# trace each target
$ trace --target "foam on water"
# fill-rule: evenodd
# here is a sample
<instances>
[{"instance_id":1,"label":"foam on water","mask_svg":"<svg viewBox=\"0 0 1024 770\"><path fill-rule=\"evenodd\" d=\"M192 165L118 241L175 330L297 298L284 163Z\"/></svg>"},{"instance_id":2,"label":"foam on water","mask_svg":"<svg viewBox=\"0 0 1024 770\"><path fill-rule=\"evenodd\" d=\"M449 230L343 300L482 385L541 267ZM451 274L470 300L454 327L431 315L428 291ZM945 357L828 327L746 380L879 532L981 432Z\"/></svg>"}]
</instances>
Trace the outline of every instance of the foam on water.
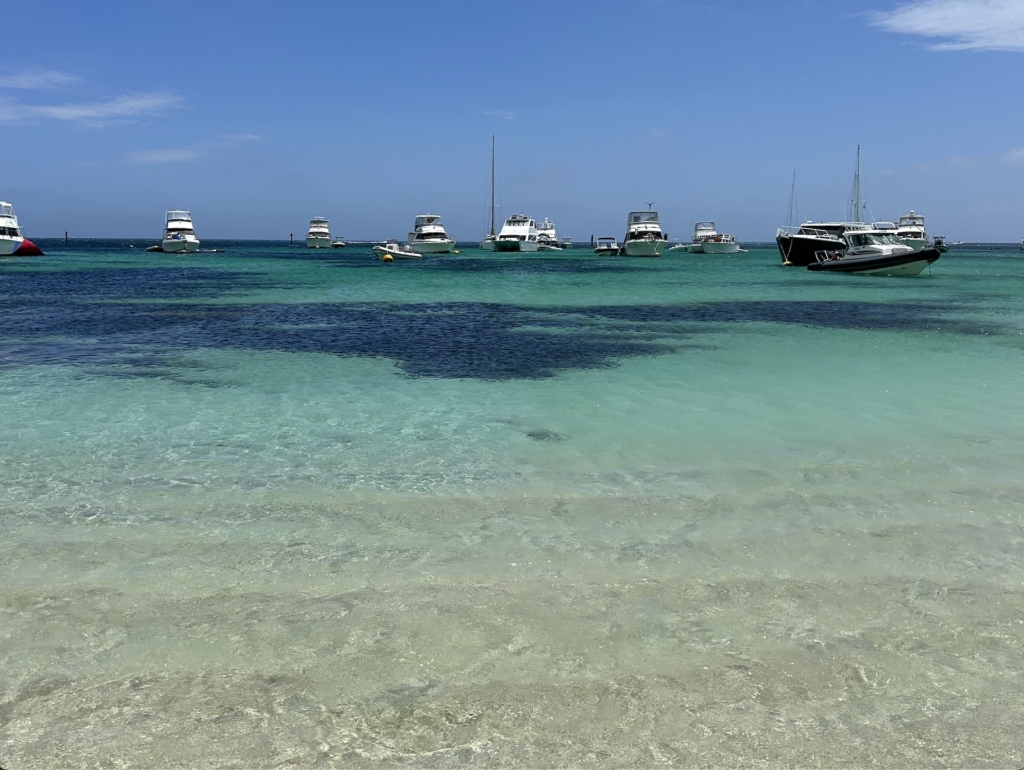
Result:
<instances>
[{"instance_id":1,"label":"foam on water","mask_svg":"<svg viewBox=\"0 0 1024 770\"><path fill-rule=\"evenodd\" d=\"M0 765L440 765L1004 765L1024 750L1019 660L1024 629L1022 526L1024 268L1011 252L952 251L920 280L816 275L780 268L771 249L720 260L686 255L654 261L595 258L584 252L511 258L477 251L386 266L359 249L323 255L272 244L226 243L227 253L181 257L128 252L120 243L44 244L49 257L0 263L0 511L7 537L0 543Z\"/></svg>"}]
</instances>

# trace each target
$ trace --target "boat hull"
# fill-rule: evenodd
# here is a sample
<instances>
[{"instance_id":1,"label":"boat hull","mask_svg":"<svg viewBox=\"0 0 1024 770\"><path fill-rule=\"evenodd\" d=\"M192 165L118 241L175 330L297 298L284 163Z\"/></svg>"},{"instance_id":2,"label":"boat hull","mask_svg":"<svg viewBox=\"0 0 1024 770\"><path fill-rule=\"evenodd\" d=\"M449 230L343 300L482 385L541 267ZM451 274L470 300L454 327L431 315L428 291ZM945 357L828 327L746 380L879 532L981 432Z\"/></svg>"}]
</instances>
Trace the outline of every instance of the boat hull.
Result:
<instances>
[{"instance_id":1,"label":"boat hull","mask_svg":"<svg viewBox=\"0 0 1024 770\"><path fill-rule=\"evenodd\" d=\"M665 240L644 240L628 241L624 247L624 252L626 256L637 257L660 257L662 250L666 247L668 242Z\"/></svg>"},{"instance_id":2,"label":"boat hull","mask_svg":"<svg viewBox=\"0 0 1024 770\"><path fill-rule=\"evenodd\" d=\"M500 252L534 252L538 251L538 244L534 241L504 240L497 240L493 242L493 251Z\"/></svg>"},{"instance_id":3,"label":"boat hull","mask_svg":"<svg viewBox=\"0 0 1024 770\"><path fill-rule=\"evenodd\" d=\"M919 250L927 248L929 244L926 239L918 239L897 237L899 241L915 250Z\"/></svg>"},{"instance_id":4,"label":"boat hull","mask_svg":"<svg viewBox=\"0 0 1024 770\"><path fill-rule=\"evenodd\" d=\"M165 239L161 244L162 250L167 253L194 253L198 251L199 243L198 239L189 239L184 238L180 239Z\"/></svg>"},{"instance_id":5,"label":"boat hull","mask_svg":"<svg viewBox=\"0 0 1024 770\"><path fill-rule=\"evenodd\" d=\"M700 245L701 250L707 254L734 254L742 252L738 243L730 242L730 243L709 241Z\"/></svg>"},{"instance_id":6,"label":"boat hull","mask_svg":"<svg viewBox=\"0 0 1024 770\"><path fill-rule=\"evenodd\" d=\"M940 252L933 247L900 254L882 256L841 258L824 262L816 262L807 266L807 270L815 272L848 273L870 275L899 276L917 276L927 267L941 257Z\"/></svg>"},{"instance_id":7,"label":"boat hull","mask_svg":"<svg viewBox=\"0 0 1024 770\"><path fill-rule=\"evenodd\" d=\"M486 239L480 243L479 248L481 250L494 251L494 239Z\"/></svg>"},{"instance_id":8,"label":"boat hull","mask_svg":"<svg viewBox=\"0 0 1024 770\"><path fill-rule=\"evenodd\" d=\"M453 249L455 245L455 240L450 240L432 241L422 241L418 242L414 241L406 244L415 252L422 254L429 254L450 253Z\"/></svg>"},{"instance_id":9,"label":"boat hull","mask_svg":"<svg viewBox=\"0 0 1024 770\"><path fill-rule=\"evenodd\" d=\"M421 255L417 253L403 249L377 245L372 247L372 251L381 259L385 256L389 256L393 259L422 259Z\"/></svg>"},{"instance_id":10,"label":"boat hull","mask_svg":"<svg viewBox=\"0 0 1024 770\"><path fill-rule=\"evenodd\" d=\"M0 237L0 256L11 256L15 254L22 245L23 239L9 236L4 237Z\"/></svg>"},{"instance_id":11,"label":"boat hull","mask_svg":"<svg viewBox=\"0 0 1024 770\"><path fill-rule=\"evenodd\" d=\"M604 256L611 256L618 255L619 251L618 247L610 248L595 248L594 251L595 255Z\"/></svg>"},{"instance_id":12,"label":"boat hull","mask_svg":"<svg viewBox=\"0 0 1024 770\"><path fill-rule=\"evenodd\" d=\"M837 251L844 252L847 246L844 240L822 238L803 235L792 235L785 233L777 236L776 240L782 259L783 265L805 267L817 262L816 253L823 251L833 252Z\"/></svg>"},{"instance_id":13,"label":"boat hull","mask_svg":"<svg viewBox=\"0 0 1024 770\"><path fill-rule=\"evenodd\" d=\"M306 243L307 247L312 249L323 248L332 248L332 242L330 236L315 236L313 237L306 237Z\"/></svg>"}]
</instances>

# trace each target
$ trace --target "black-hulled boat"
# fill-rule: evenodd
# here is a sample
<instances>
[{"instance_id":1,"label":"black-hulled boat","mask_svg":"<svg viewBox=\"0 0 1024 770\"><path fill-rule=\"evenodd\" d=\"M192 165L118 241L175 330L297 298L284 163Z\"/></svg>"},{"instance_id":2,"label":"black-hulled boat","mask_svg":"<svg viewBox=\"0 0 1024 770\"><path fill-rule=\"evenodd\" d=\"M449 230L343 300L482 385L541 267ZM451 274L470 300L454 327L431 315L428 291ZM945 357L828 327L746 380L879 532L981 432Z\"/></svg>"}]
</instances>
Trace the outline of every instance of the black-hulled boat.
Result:
<instances>
[{"instance_id":1,"label":"black-hulled boat","mask_svg":"<svg viewBox=\"0 0 1024 770\"><path fill-rule=\"evenodd\" d=\"M777 232L776 240L782 259L782 265L803 267L817 262L816 254L823 252L845 251L847 244L843 236L850 229L865 229L867 225L860 223L837 222L827 223L808 223L795 227L780 227Z\"/></svg>"}]
</instances>

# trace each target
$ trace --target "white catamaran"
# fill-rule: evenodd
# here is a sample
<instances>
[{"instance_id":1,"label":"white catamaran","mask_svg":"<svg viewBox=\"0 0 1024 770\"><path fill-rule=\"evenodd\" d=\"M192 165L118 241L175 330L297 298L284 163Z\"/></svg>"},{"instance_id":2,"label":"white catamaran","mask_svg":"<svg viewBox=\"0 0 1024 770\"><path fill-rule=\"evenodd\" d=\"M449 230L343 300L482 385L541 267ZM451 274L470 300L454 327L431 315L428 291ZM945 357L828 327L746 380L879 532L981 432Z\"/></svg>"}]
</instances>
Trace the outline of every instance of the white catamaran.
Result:
<instances>
[{"instance_id":1,"label":"white catamaran","mask_svg":"<svg viewBox=\"0 0 1024 770\"><path fill-rule=\"evenodd\" d=\"M493 242L493 250L504 252L535 252L539 250L538 233L534 219L522 214L513 214L504 224L498 236Z\"/></svg>"}]
</instances>

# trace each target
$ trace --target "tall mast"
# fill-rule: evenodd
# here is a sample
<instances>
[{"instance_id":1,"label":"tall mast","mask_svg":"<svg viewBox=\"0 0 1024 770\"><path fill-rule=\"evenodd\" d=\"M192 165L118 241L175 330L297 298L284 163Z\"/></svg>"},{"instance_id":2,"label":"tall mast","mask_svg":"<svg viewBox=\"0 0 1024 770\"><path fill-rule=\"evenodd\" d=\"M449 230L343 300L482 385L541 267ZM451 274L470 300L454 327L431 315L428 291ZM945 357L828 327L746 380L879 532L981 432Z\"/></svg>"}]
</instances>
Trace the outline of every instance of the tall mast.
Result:
<instances>
[{"instance_id":1,"label":"tall mast","mask_svg":"<svg viewBox=\"0 0 1024 770\"><path fill-rule=\"evenodd\" d=\"M792 223L795 205L795 188L796 170L794 170L791 191L791 195L789 204L788 219L787 225L792 227Z\"/></svg>"},{"instance_id":2,"label":"tall mast","mask_svg":"<svg viewBox=\"0 0 1024 770\"><path fill-rule=\"evenodd\" d=\"M495 154L494 135L492 135L492 158L491 191L491 218L490 235L495 236L494 223L494 215L495 211L494 196L494 183L495 161Z\"/></svg>"},{"instance_id":3,"label":"tall mast","mask_svg":"<svg viewBox=\"0 0 1024 770\"><path fill-rule=\"evenodd\" d=\"M856 208L855 217L853 221L857 222L861 222L861 185L860 174L861 170L860 157L861 148L858 144L857 151L857 156L855 178L854 184L855 192L855 202Z\"/></svg>"}]
</instances>

